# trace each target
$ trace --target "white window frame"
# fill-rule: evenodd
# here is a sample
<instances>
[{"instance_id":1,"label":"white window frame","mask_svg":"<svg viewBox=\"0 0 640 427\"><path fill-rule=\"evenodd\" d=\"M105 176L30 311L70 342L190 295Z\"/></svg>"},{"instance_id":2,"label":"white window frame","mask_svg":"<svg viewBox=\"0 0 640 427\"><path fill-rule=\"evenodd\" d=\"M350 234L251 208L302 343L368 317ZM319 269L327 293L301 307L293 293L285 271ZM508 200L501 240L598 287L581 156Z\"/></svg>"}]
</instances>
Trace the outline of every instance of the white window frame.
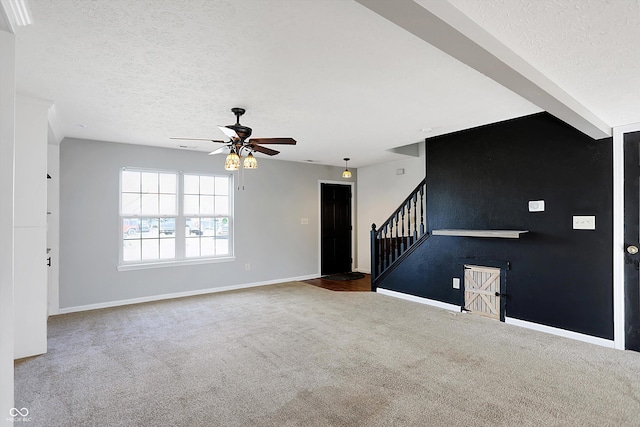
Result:
<instances>
[{"instance_id":1,"label":"white window frame","mask_svg":"<svg viewBox=\"0 0 640 427\"><path fill-rule=\"evenodd\" d=\"M119 254L118 271L122 271L188 265L207 264L211 263L230 262L235 260L234 247L234 178L232 174L225 175L207 172L185 172L181 171L130 167L123 167L119 174L118 212ZM228 232L229 255L197 257L186 257L186 217L197 217L198 215L184 215L184 175L192 175L218 177L223 176L228 178L229 214L225 217L229 217ZM177 204L176 215L126 215L122 213L122 171L127 171L177 174L176 203ZM122 222L124 218L175 218L175 229L174 233L175 243L175 258L168 259L124 261L123 256L124 235L122 231ZM211 218L220 217L219 215L200 215L202 217Z\"/></svg>"}]
</instances>

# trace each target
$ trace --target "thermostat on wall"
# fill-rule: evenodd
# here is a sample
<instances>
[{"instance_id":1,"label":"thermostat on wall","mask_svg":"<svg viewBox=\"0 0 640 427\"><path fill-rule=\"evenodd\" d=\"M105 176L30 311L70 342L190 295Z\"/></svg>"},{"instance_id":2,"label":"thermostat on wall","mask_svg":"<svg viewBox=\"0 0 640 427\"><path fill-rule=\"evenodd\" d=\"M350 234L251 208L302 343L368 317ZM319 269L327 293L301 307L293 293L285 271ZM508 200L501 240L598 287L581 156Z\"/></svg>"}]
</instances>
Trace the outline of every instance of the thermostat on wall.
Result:
<instances>
[{"instance_id":1,"label":"thermostat on wall","mask_svg":"<svg viewBox=\"0 0 640 427\"><path fill-rule=\"evenodd\" d=\"M545 204L544 200L540 200L536 201L529 201L528 204L529 212L543 212L545 209Z\"/></svg>"}]
</instances>

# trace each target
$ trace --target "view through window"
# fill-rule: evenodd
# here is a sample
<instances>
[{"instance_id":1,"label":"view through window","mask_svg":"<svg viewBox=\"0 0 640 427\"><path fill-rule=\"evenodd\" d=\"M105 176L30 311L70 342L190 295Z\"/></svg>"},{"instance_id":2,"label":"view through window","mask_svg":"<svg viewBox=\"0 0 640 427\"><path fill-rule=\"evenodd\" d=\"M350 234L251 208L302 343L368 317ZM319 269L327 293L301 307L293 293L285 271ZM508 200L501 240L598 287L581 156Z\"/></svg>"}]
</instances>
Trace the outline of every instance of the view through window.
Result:
<instances>
[{"instance_id":1,"label":"view through window","mask_svg":"<svg viewBox=\"0 0 640 427\"><path fill-rule=\"evenodd\" d=\"M121 176L121 204L120 209L122 240L121 261L126 264L134 263L157 262L204 258L230 257L232 253L231 234L231 190L232 184L230 176L223 176L192 174L183 174L175 172L123 169Z\"/></svg>"}]
</instances>

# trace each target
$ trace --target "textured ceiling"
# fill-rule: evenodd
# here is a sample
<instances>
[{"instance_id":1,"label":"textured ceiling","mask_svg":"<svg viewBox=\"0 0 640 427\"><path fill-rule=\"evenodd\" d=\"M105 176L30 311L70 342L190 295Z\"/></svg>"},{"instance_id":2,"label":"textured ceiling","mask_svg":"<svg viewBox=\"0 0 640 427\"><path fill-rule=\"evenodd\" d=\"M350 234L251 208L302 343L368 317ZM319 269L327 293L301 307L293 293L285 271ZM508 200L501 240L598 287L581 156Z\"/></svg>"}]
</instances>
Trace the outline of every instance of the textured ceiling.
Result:
<instances>
[{"instance_id":1,"label":"textured ceiling","mask_svg":"<svg viewBox=\"0 0 640 427\"><path fill-rule=\"evenodd\" d=\"M427 137L537 112L541 109L352 0L241 0L225 1L147 0L28 0L35 24L17 29L17 92L54 102L63 136L177 148L172 136L222 139L216 125L235 122L229 108L239 106L248 109L240 123L252 127L255 137L295 137L298 146L281 146L277 159L343 165L342 157L352 157L351 166L356 167L403 158L386 150L420 141ZM639 121L638 55L634 45L638 38L638 1L586 2L468 0L451 0L454 4L612 125ZM187 142L190 148L205 151L215 148L212 143ZM588 4L587 16L578 19L581 4ZM606 3L615 11L605 13ZM556 20L554 13L568 14Z\"/></svg>"},{"instance_id":2,"label":"textured ceiling","mask_svg":"<svg viewBox=\"0 0 640 427\"><path fill-rule=\"evenodd\" d=\"M609 125L616 126L640 122L640 0L448 0L455 6L570 94Z\"/></svg>"}]
</instances>

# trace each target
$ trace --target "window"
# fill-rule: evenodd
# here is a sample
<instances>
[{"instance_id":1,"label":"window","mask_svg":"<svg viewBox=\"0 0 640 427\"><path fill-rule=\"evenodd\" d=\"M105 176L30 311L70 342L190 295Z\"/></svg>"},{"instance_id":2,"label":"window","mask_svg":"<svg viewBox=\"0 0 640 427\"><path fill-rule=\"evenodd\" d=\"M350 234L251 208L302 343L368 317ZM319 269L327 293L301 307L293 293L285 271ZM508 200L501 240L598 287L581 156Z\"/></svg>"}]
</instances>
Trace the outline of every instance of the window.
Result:
<instances>
[{"instance_id":1,"label":"window","mask_svg":"<svg viewBox=\"0 0 640 427\"><path fill-rule=\"evenodd\" d=\"M184 180L183 205L186 218L186 229L185 254L186 258L199 257L224 256L229 255L229 223L230 205L229 178L225 176L207 176L184 174Z\"/></svg>"},{"instance_id":2,"label":"window","mask_svg":"<svg viewBox=\"0 0 640 427\"><path fill-rule=\"evenodd\" d=\"M121 189L120 212L122 250L120 259L122 265L153 264L202 259L228 258L232 256L231 226L232 222L232 184L230 176L221 176L177 173L173 172L124 169L121 173Z\"/></svg>"}]
</instances>

